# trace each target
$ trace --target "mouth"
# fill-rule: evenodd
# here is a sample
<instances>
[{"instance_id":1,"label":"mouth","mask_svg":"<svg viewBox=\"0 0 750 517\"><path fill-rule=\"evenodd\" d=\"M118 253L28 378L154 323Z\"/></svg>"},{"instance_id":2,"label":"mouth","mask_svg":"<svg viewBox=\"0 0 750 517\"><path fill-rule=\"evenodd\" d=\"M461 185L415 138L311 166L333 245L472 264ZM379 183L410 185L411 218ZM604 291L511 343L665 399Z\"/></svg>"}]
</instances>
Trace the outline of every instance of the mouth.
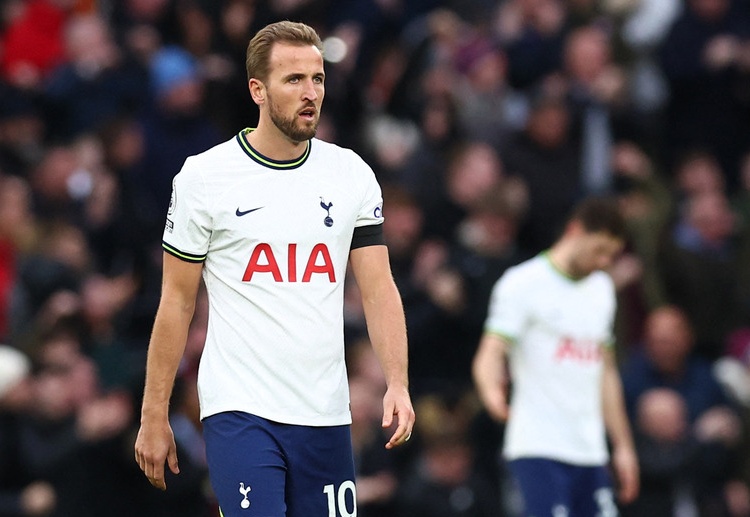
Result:
<instances>
[{"instance_id":1,"label":"mouth","mask_svg":"<svg viewBox=\"0 0 750 517\"><path fill-rule=\"evenodd\" d=\"M304 109L299 112L299 116L303 119L308 121L312 121L316 118L317 112L317 110L313 107L309 107Z\"/></svg>"}]
</instances>

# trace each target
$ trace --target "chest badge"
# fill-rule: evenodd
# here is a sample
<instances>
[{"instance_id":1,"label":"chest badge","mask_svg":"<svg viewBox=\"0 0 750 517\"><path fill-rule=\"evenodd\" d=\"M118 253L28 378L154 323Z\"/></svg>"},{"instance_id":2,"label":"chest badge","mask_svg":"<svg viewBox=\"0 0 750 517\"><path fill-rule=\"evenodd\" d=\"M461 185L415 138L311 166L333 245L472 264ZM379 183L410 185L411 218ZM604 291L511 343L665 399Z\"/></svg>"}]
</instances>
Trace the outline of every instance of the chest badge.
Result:
<instances>
[{"instance_id":1,"label":"chest badge","mask_svg":"<svg viewBox=\"0 0 750 517\"><path fill-rule=\"evenodd\" d=\"M333 220L330 215L330 210L333 205L333 202L326 203L323 197L320 197L321 202L320 205L326 212L326 217L324 218L324 222L325 226L330 227L333 225Z\"/></svg>"}]
</instances>

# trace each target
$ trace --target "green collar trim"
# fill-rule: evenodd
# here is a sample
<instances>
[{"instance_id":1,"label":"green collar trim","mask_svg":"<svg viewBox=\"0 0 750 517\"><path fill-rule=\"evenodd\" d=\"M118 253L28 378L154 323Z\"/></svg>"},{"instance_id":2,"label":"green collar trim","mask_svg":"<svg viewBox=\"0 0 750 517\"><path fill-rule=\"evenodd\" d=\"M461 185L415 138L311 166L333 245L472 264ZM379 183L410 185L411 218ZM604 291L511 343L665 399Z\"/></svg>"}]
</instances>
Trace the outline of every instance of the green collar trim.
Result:
<instances>
[{"instance_id":1,"label":"green collar trim","mask_svg":"<svg viewBox=\"0 0 750 517\"><path fill-rule=\"evenodd\" d=\"M561 269L551 260L550 254L550 250L548 249L540 253L545 258L552 269L560 275L570 281L576 282L582 279L572 276Z\"/></svg>"},{"instance_id":2,"label":"green collar trim","mask_svg":"<svg viewBox=\"0 0 750 517\"><path fill-rule=\"evenodd\" d=\"M251 146L245 137L249 133L255 128L246 128L239 132L236 138L240 146L249 157L259 164L272 169L279 170L288 170L297 168L304 164L310 154L312 145L312 141L308 139L306 148L302 155L296 159L280 161L272 159L263 155Z\"/></svg>"}]
</instances>

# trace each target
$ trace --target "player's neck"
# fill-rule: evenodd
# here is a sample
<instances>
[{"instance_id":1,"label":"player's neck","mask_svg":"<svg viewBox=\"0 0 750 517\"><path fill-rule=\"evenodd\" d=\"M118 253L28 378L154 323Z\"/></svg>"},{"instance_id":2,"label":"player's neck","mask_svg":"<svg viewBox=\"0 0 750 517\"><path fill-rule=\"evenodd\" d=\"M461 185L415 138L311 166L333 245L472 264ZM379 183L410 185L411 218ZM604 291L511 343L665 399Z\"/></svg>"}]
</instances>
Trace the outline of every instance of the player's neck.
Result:
<instances>
[{"instance_id":1,"label":"player's neck","mask_svg":"<svg viewBox=\"0 0 750 517\"><path fill-rule=\"evenodd\" d=\"M560 241L552 246L549 250L547 255L549 260L555 268L570 278L575 277L570 264L571 253L569 252L567 244L563 241Z\"/></svg>"},{"instance_id":2,"label":"player's neck","mask_svg":"<svg viewBox=\"0 0 750 517\"><path fill-rule=\"evenodd\" d=\"M266 123L261 119L256 129L245 134L246 141L258 152L266 157L276 161L282 161L293 160L300 157L305 151L308 145L308 141L296 142L291 140L272 124Z\"/></svg>"}]
</instances>

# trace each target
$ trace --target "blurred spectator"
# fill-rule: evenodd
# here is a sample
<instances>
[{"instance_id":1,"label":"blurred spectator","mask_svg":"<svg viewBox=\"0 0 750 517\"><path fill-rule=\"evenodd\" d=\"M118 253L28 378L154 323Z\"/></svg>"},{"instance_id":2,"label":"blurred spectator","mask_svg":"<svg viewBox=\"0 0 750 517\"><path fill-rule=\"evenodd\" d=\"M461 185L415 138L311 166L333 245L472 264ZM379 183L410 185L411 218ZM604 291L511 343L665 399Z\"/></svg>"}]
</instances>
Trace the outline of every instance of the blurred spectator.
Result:
<instances>
[{"instance_id":1,"label":"blurred spectator","mask_svg":"<svg viewBox=\"0 0 750 517\"><path fill-rule=\"evenodd\" d=\"M81 222L84 200L91 192L93 180L92 175L94 171L88 170L73 145L49 147L39 164L28 174L34 198L34 212L44 223L69 223L73 224Z\"/></svg>"},{"instance_id":2,"label":"blurred spectator","mask_svg":"<svg viewBox=\"0 0 750 517\"><path fill-rule=\"evenodd\" d=\"M68 11L74 2L70 0L31 0L29 1L12 1L3 6L4 29L1 40L3 51L0 61L3 77L13 85L25 89L37 89L54 67L62 61L64 52L63 35L64 26Z\"/></svg>"},{"instance_id":3,"label":"blurred spectator","mask_svg":"<svg viewBox=\"0 0 750 517\"><path fill-rule=\"evenodd\" d=\"M726 334L742 323L741 294L738 281L741 265L737 246L734 215L730 208L728 200L721 191L694 195L685 201L680 215L661 244L658 261L660 275L663 279L665 299L683 309L695 329L696 351L713 360L721 354Z\"/></svg>"},{"instance_id":4,"label":"blurred spectator","mask_svg":"<svg viewBox=\"0 0 750 517\"><path fill-rule=\"evenodd\" d=\"M740 180L739 187L734 195L732 200L733 206L738 213L743 231L747 232L750 228L750 150L742 158L740 162Z\"/></svg>"},{"instance_id":5,"label":"blurred spectator","mask_svg":"<svg viewBox=\"0 0 750 517\"><path fill-rule=\"evenodd\" d=\"M37 244L39 233L31 212L31 198L29 186L23 179L11 176L0 177L0 335L7 341L13 334L15 329L16 305L17 301L16 292L19 273L24 258Z\"/></svg>"},{"instance_id":6,"label":"blurred spectator","mask_svg":"<svg viewBox=\"0 0 750 517\"><path fill-rule=\"evenodd\" d=\"M728 423L726 415L714 410L691 428L684 399L676 392L667 388L652 388L641 395L638 400L635 432L642 478L641 494L635 502L625 508L623 514L627 517L651 517L691 515L702 516L746 515L747 507L743 513L728 513L729 507L721 501L723 495L721 485L717 486L715 478L723 478L721 470L726 464L726 453L723 448L720 426ZM725 423L715 425L707 424L711 419ZM716 461L717 453L725 461ZM704 430L710 427L709 433Z\"/></svg>"},{"instance_id":7,"label":"blurred spectator","mask_svg":"<svg viewBox=\"0 0 750 517\"><path fill-rule=\"evenodd\" d=\"M697 472L697 466L691 465L691 444L686 404L679 394L667 388L652 388L641 395L637 402L635 428L636 447L638 451L642 480L641 492L637 500L625 510L625 514L639 517L677 515L686 505L695 513L694 503L689 495L691 488L690 483Z\"/></svg>"},{"instance_id":8,"label":"blurred spectator","mask_svg":"<svg viewBox=\"0 0 750 517\"><path fill-rule=\"evenodd\" d=\"M19 262L15 288L13 293L12 334L15 341L25 344L38 333L51 327L60 319L70 316L77 310L78 302L76 292L90 264L90 254L83 234L74 226L61 223L41 228L39 234L39 245L30 250Z\"/></svg>"},{"instance_id":9,"label":"blurred spectator","mask_svg":"<svg viewBox=\"0 0 750 517\"><path fill-rule=\"evenodd\" d=\"M114 221L118 223L116 229L109 230L106 224L100 226L107 234L104 240L107 244L99 248L109 248L111 258L117 258L111 264L115 272L124 267L123 262L131 261L129 265L140 282L140 287L143 292L133 310L146 313L157 306L149 303L147 299L150 291L158 290L159 286L154 286L149 280L154 276L161 274L161 264L153 260L153 250L157 244L148 232L154 225L154 220L148 218L154 215L145 209L153 203L150 193L144 191L143 186L139 184L142 178L140 170L143 164L146 144L142 126L133 117L125 117L111 122L103 127L99 135L101 140L103 155L103 167L114 175L101 182L101 195L93 196L99 200L98 207L106 209L101 212L105 223ZM116 251L123 251L122 246L126 247L129 253L124 256ZM158 291L152 295L158 302ZM119 246L111 246L113 238ZM146 333L150 334L150 321ZM151 312L147 318L151 319Z\"/></svg>"},{"instance_id":10,"label":"blurred spectator","mask_svg":"<svg viewBox=\"0 0 750 517\"><path fill-rule=\"evenodd\" d=\"M728 404L728 399L712 373L710 362L695 353L695 340L690 321L685 313L675 306L664 306L651 311L645 323L642 348L635 352L624 365L622 375L627 408L631 418L635 418L637 399L642 393L651 388L668 387L678 392L686 401L689 421L694 422L700 414L713 407Z\"/></svg>"},{"instance_id":11,"label":"blurred spectator","mask_svg":"<svg viewBox=\"0 0 750 517\"><path fill-rule=\"evenodd\" d=\"M675 165L673 175L675 193L680 204L691 198L705 193L725 192L727 185L724 173L720 164L713 153L697 148L682 155Z\"/></svg>"},{"instance_id":12,"label":"blurred spectator","mask_svg":"<svg viewBox=\"0 0 750 517\"><path fill-rule=\"evenodd\" d=\"M256 127L258 116L258 108L253 102L249 102L245 65L247 46L257 23L261 8L256 2L247 0L230 0L221 3L221 10L218 15L217 32L215 39L215 51L202 60L208 80L206 91L206 103L210 108L210 116L216 123L223 134L234 134L246 127ZM327 101L327 113L331 106Z\"/></svg>"},{"instance_id":13,"label":"blurred spectator","mask_svg":"<svg viewBox=\"0 0 750 517\"><path fill-rule=\"evenodd\" d=\"M45 135L44 112L36 95L24 91L0 81L0 172L20 176L25 176L28 169L34 165L44 152L44 141Z\"/></svg>"},{"instance_id":14,"label":"blurred spectator","mask_svg":"<svg viewBox=\"0 0 750 517\"><path fill-rule=\"evenodd\" d=\"M564 64L563 71L568 96L570 100L580 140L580 160L580 187L586 194L601 194L609 191L612 183L612 174L610 158L616 135L616 120L618 113L624 111L628 104L628 96L627 85L622 68L613 61L611 36L596 24L577 28L566 37L564 49Z\"/></svg>"},{"instance_id":15,"label":"blurred spectator","mask_svg":"<svg viewBox=\"0 0 750 517\"><path fill-rule=\"evenodd\" d=\"M658 250L665 231L674 211L672 194L667 183L661 178L654 161L637 145L627 140L616 143L612 153L613 191L628 229L629 243L623 255L618 259L610 270L618 292L618 310L615 331L618 342L624 346L620 349L627 353L627 345L639 342L646 312L663 304L664 298L662 280L657 267Z\"/></svg>"},{"instance_id":16,"label":"blurred spectator","mask_svg":"<svg viewBox=\"0 0 750 517\"><path fill-rule=\"evenodd\" d=\"M177 18L175 14L175 8L176 2L172 0L126 0L121 2L115 2L112 6L112 14L110 22L115 30L116 38L125 48L144 59L146 59L164 43L178 43Z\"/></svg>"},{"instance_id":17,"label":"blurred spectator","mask_svg":"<svg viewBox=\"0 0 750 517\"><path fill-rule=\"evenodd\" d=\"M508 267L515 265L532 256L517 244L518 225L527 209L526 192L522 184L506 179L502 186L488 189L459 224L450 251L450 263L462 279L465 303L461 319L462 342L468 344L459 347L462 354L455 354L455 365L466 371L474 354L473 344L479 342L486 318L486 314L492 288L497 280Z\"/></svg>"},{"instance_id":18,"label":"blurred spectator","mask_svg":"<svg viewBox=\"0 0 750 517\"><path fill-rule=\"evenodd\" d=\"M609 4L619 6L616 10L620 15L619 37L628 54L628 68L632 102L638 117L643 123L638 125L645 137L638 143L645 146L651 154L662 156L663 151L660 147L664 137L662 123L662 114L669 97L669 93L665 75L658 62L658 49L682 8L682 0L642 0L638 1L624 0L611 0Z\"/></svg>"},{"instance_id":19,"label":"blurred spectator","mask_svg":"<svg viewBox=\"0 0 750 517\"><path fill-rule=\"evenodd\" d=\"M740 264L745 264L750 263L750 150L744 155L740 165L740 176L739 187L731 196L730 200L734 211L737 217L739 240L740 238L739 259ZM745 315L750 315L750 268L740 268L738 272L738 278L741 291L742 303L742 310Z\"/></svg>"},{"instance_id":20,"label":"blurred spectator","mask_svg":"<svg viewBox=\"0 0 750 517\"><path fill-rule=\"evenodd\" d=\"M143 362L142 345L136 346L125 341L125 333L119 331L119 327L124 324L123 311L133 297L135 286L132 278L126 274L116 277L109 278L99 274L90 274L85 277L80 288L80 316L84 348L96 363L103 388L125 390L132 393L140 384L140 379L144 371Z\"/></svg>"},{"instance_id":21,"label":"blurred spectator","mask_svg":"<svg viewBox=\"0 0 750 517\"><path fill-rule=\"evenodd\" d=\"M206 117L203 109L204 93L204 81L195 58L179 47L171 46L160 49L152 58L150 64L151 89L153 97L153 108L147 112L143 121L143 139L145 146L142 165L137 170L138 174L133 180L133 185L139 189L136 198L142 203L139 207L142 212L144 221L150 221L152 226L145 230L153 242L159 241L171 191L172 178L180 168L187 156L198 153L219 142L221 137L218 131Z\"/></svg>"},{"instance_id":22,"label":"blurred spectator","mask_svg":"<svg viewBox=\"0 0 750 517\"><path fill-rule=\"evenodd\" d=\"M39 365L39 371L34 380L34 398L21 421L19 432L18 453L24 466L33 477L47 480L55 489L57 504L51 515L95 515L102 512L123 515L125 502L130 500L127 471L129 466L124 455L124 444L120 442L129 428L134 409L128 396L122 393L101 393L94 363L82 354L80 343L74 335L67 332L55 332L44 337L35 350L34 356Z\"/></svg>"},{"instance_id":23,"label":"blurred spectator","mask_svg":"<svg viewBox=\"0 0 750 517\"><path fill-rule=\"evenodd\" d=\"M18 433L19 419L32 403L31 363L28 357L20 351L8 345L0 345L0 516L6 517L17 516L43 516L49 514L56 505L55 491L49 483L40 479L34 479L18 455L19 438Z\"/></svg>"},{"instance_id":24,"label":"blurred spectator","mask_svg":"<svg viewBox=\"0 0 750 517\"><path fill-rule=\"evenodd\" d=\"M147 92L147 73L127 60L115 43L108 25L99 14L73 16L65 25L65 61L56 69L47 82L44 90L50 127L55 126L55 139L70 139L84 132L96 130L105 123L125 113L133 113L143 106L142 100Z\"/></svg>"},{"instance_id":25,"label":"blurred spectator","mask_svg":"<svg viewBox=\"0 0 750 517\"><path fill-rule=\"evenodd\" d=\"M375 63L368 95L365 100L375 107L382 106L395 115L417 119L419 112L425 108L425 104L434 99L454 99L455 90L453 86L458 80L461 59L460 48L477 35L469 24L455 11L443 8L437 8L425 15L417 18L406 27L402 35L403 45L387 49L383 58Z\"/></svg>"},{"instance_id":26,"label":"blurred spectator","mask_svg":"<svg viewBox=\"0 0 750 517\"><path fill-rule=\"evenodd\" d=\"M750 328L746 327L733 332L728 336L725 354L714 363L714 373L727 391L738 404L746 409L750 409Z\"/></svg>"},{"instance_id":27,"label":"blurred spectator","mask_svg":"<svg viewBox=\"0 0 750 517\"><path fill-rule=\"evenodd\" d=\"M505 169L503 161L497 151L488 144L477 141L471 141L456 150L448 166L447 173L441 186L442 193L427 208L426 226L425 231L427 235L439 237L447 242L454 238L457 227L461 220L479 201L482 196L489 190L500 185L505 177Z\"/></svg>"},{"instance_id":28,"label":"blurred spectator","mask_svg":"<svg viewBox=\"0 0 750 517\"><path fill-rule=\"evenodd\" d=\"M464 295L459 275L448 266L449 251L445 243L423 239L424 212L414 197L404 190L386 185L383 190L386 201L384 205L386 216L384 226L384 237L388 244L392 270L403 300L405 315L410 334L410 373L412 393L419 393L424 390L431 390L452 380L465 378L466 373L456 366L455 356L467 353L464 348L455 344L461 339L460 326Z\"/></svg>"},{"instance_id":29,"label":"blurred spectator","mask_svg":"<svg viewBox=\"0 0 750 517\"><path fill-rule=\"evenodd\" d=\"M476 453L468 439L469 424L479 407L471 397L458 397L454 400L448 396L433 395L424 397L417 401L416 410L420 417L414 434L420 439L420 452L398 494L398 517L496 517L501 514L500 500L497 487L479 473L475 467Z\"/></svg>"},{"instance_id":30,"label":"blurred spectator","mask_svg":"<svg viewBox=\"0 0 750 517\"><path fill-rule=\"evenodd\" d=\"M560 69L562 62L563 46L566 30L565 22L566 12L564 3L557 0L510 0L500 4L495 21L494 30L502 45L506 48L509 62L509 76L510 84L517 88L527 89L533 86L545 76Z\"/></svg>"},{"instance_id":31,"label":"blurred spectator","mask_svg":"<svg viewBox=\"0 0 750 517\"><path fill-rule=\"evenodd\" d=\"M688 0L682 13L674 23L661 48L661 62L669 83L670 97L665 119L668 150L667 159L673 161L678 154L695 147L707 148L716 155L726 175L728 183L734 185L737 178L736 168L742 149L748 145L749 121L743 102L747 102L739 92L739 74L746 73L750 67L747 56L750 43L750 20L746 7L741 6L741 0ZM737 137L725 138L729 134Z\"/></svg>"},{"instance_id":32,"label":"blurred spectator","mask_svg":"<svg viewBox=\"0 0 750 517\"><path fill-rule=\"evenodd\" d=\"M740 451L741 473L741 479L727 491L727 502L734 515L743 515L750 514L750 458L750 402L750 328L746 327L731 333L727 341L726 354L717 360L714 365L714 373L737 406L743 419L745 433Z\"/></svg>"},{"instance_id":33,"label":"blurred spectator","mask_svg":"<svg viewBox=\"0 0 750 517\"><path fill-rule=\"evenodd\" d=\"M414 151L419 141L418 131L416 125L407 119L397 119L388 115L374 115L366 125L365 137L371 152L372 165L378 177L387 182L395 182L399 180L398 175L405 168L406 162Z\"/></svg>"},{"instance_id":34,"label":"blurred spectator","mask_svg":"<svg viewBox=\"0 0 750 517\"><path fill-rule=\"evenodd\" d=\"M570 211L581 194L581 184L580 171L581 157L578 145L571 133L571 112L563 98L557 93L541 89L536 93L531 105L531 111L524 130L515 134L502 153L505 168L510 175L518 176L528 188L528 212L522 221L519 236L520 246L533 253L542 250L557 238Z\"/></svg>"},{"instance_id":35,"label":"blurred spectator","mask_svg":"<svg viewBox=\"0 0 750 517\"><path fill-rule=\"evenodd\" d=\"M714 374L710 362L694 353L694 339L689 321L684 313L675 307L668 306L657 309L650 313L645 325L643 349L633 354L624 366L622 376L626 402L632 420L638 422L642 440L639 455L653 484L643 493L645 498L635 505L656 505L649 515L665 515L658 513L661 504L675 504L673 491L681 477L688 476L685 496L706 516L720 516L727 503L724 490L739 478L737 455L742 429L742 423ZM653 389L667 389L675 392L674 396L662 396L643 399ZM648 500L660 494L659 483L666 483L670 488L662 502ZM698 453L681 440L688 437L700 446ZM690 461L698 462L688 469ZM636 510L632 515L644 516Z\"/></svg>"},{"instance_id":36,"label":"blurred spectator","mask_svg":"<svg viewBox=\"0 0 750 517\"><path fill-rule=\"evenodd\" d=\"M508 59L505 52L494 43L486 39L480 38L459 49L457 57L458 68L462 75L457 79L458 85L456 97L464 136L469 139L486 142L497 148L502 148L511 133L521 128L527 115L527 103L524 97L512 89L507 80L508 68Z\"/></svg>"},{"instance_id":37,"label":"blurred spectator","mask_svg":"<svg viewBox=\"0 0 750 517\"><path fill-rule=\"evenodd\" d=\"M439 96L428 99L422 109L419 121L420 139L410 156L406 160L394 181L408 190L422 208L428 206L443 193L442 186L445 180L447 165L455 149L461 146L461 132L458 117L458 108L452 96Z\"/></svg>"}]
</instances>

